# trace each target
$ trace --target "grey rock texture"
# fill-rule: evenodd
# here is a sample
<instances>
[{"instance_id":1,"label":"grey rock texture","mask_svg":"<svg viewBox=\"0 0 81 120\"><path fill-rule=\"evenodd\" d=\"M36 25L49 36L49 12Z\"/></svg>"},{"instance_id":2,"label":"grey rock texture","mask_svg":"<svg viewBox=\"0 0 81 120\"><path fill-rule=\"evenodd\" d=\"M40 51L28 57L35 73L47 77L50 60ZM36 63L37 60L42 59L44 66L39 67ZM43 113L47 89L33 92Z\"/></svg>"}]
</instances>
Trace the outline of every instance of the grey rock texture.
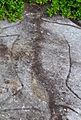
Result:
<instances>
[{"instance_id":1,"label":"grey rock texture","mask_svg":"<svg viewBox=\"0 0 81 120\"><path fill-rule=\"evenodd\" d=\"M70 120L80 120L81 118L81 88L80 90L81 76L80 78L81 74L81 61L80 56L81 58L81 52L80 48L81 44L81 29L80 27L75 25L75 24L68 20L63 18L57 17L57 19L53 18L51 19L47 19L47 21L44 17L43 20L45 21L42 25L43 29L45 29L48 33L47 35L51 36L56 35L61 38L57 40L59 46L60 42L61 41L63 41L63 43L61 42L61 49L60 47L56 47L56 49L54 49L54 51L58 50L58 53L51 55L55 58L52 58L52 62L53 60L55 61L52 66L56 66L54 67L54 71L52 68L52 72L56 71L54 72L58 75L56 77L54 73L53 81L54 80L56 84L55 85L58 92L59 90L60 96L59 94L60 99L57 99L57 96L55 96L57 104L68 105L73 108L73 109L77 111L78 114L72 112L74 111L70 109L68 110L67 108L67 118ZM44 66L44 70L45 69L49 68L49 63L47 65L45 62ZM53 45L51 48L53 49L53 47L55 44L54 45L52 44ZM46 56L50 55L51 54L49 54ZM50 47L46 48L49 49L49 48ZM51 58L50 56L48 57ZM49 62L48 60L46 61ZM63 40L59 40L61 39ZM63 49L62 47L63 45ZM55 56L53 55L57 55ZM62 101L61 99L62 97ZM60 23L62 24L59 24ZM55 40L54 41L55 43ZM58 58L57 56L58 55Z\"/></svg>"},{"instance_id":2,"label":"grey rock texture","mask_svg":"<svg viewBox=\"0 0 81 120\"><path fill-rule=\"evenodd\" d=\"M0 120L80 120L81 118L81 62L81 28L73 23L69 20L58 16L59 17L47 18L41 17L41 11L33 11L25 11L25 17L23 21L16 23L9 23L6 21L0 21Z\"/></svg>"},{"instance_id":3,"label":"grey rock texture","mask_svg":"<svg viewBox=\"0 0 81 120\"><path fill-rule=\"evenodd\" d=\"M37 32L35 35L34 33L36 29L36 26L31 20L32 17L27 16L22 22L14 24L10 24L6 21L2 22L1 20L0 25L1 29L0 38L0 120L49 120L50 116L50 111L48 105L48 101L49 97L47 92L45 88L39 83L38 78L35 74L32 68L33 64L34 55L33 44L34 41L37 36Z\"/></svg>"}]
</instances>

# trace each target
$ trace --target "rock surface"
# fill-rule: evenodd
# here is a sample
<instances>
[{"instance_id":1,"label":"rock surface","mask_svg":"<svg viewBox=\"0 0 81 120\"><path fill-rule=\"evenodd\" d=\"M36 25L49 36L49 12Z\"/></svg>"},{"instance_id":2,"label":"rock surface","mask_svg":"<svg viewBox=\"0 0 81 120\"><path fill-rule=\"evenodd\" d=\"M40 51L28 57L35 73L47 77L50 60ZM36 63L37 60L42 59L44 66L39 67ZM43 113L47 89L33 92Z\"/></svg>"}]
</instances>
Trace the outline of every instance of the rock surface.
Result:
<instances>
[{"instance_id":1,"label":"rock surface","mask_svg":"<svg viewBox=\"0 0 81 120\"><path fill-rule=\"evenodd\" d=\"M59 107L62 105L67 105L66 109L67 107L67 113L66 115L68 120L80 120L81 118L81 88L80 90L81 82L81 62L81 49L80 51L81 45L81 29L80 27L75 25L75 24L68 20L63 18L57 17L57 19L55 18L49 19L43 18L44 22L45 21L42 25L43 30L44 29L48 32L49 38L54 35L56 36L57 34L58 38L57 41L58 45L60 44L60 46L57 46L56 47L54 50L53 55L51 55L51 57L49 56L50 54L51 53L47 54L48 58L51 58L52 56L52 59L51 61L54 59L54 62L51 62L49 63L49 60L46 61L44 65L44 69L50 68L51 70L48 71L52 71L51 73L55 72L53 79L53 82L55 82L54 86L55 85L58 92L60 94L58 98L54 91L54 96L56 104L60 106ZM54 42L54 46L52 43L51 49L53 50L53 48L55 45L55 43ZM68 106L69 106L74 109L70 109ZM51 63L53 65L49 66L49 64ZM58 51L55 53L56 49ZM49 49L49 47L46 48ZM54 68L51 67L55 66L54 67ZM46 57L45 55L45 57L44 60ZM75 112L76 110L76 114ZM62 24L59 24L60 23ZM55 39L54 41L55 42Z\"/></svg>"},{"instance_id":2,"label":"rock surface","mask_svg":"<svg viewBox=\"0 0 81 120\"><path fill-rule=\"evenodd\" d=\"M46 18L41 16L41 12L34 10L30 10L25 12L25 17L22 22L14 23L9 23L6 21L0 21L0 120L81 120L81 81L81 50L80 51L81 45L81 28L73 23L69 20L61 17Z\"/></svg>"}]
</instances>

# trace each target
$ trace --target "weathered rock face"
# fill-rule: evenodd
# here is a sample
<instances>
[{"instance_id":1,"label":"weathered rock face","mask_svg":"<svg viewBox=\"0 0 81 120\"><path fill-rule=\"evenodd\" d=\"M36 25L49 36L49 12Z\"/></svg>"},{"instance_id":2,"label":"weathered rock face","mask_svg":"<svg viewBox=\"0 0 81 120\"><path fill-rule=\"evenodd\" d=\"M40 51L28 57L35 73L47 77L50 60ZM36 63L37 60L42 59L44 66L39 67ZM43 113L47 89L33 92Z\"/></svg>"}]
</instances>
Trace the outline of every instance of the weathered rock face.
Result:
<instances>
[{"instance_id":1,"label":"weathered rock face","mask_svg":"<svg viewBox=\"0 0 81 120\"><path fill-rule=\"evenodd\" d=\"M48 19L43 18L44 22L45 21L42 25L43 29L47 30L47 34L49 35L49 38L54 35L56 34L61 38L56 40L58 41L53 43L55 45L52 44L50 51L53 50L54 45L55 47L56 49L54 50L53 55L47 54L44 52L45 54L42 55L44 59L48 56L47 59L48 59L47 62L43 60L43 68L46 70L53 71L50 73L54 73L54 77L51 77L52 80L53 78L53 84L55 80L55 87L59 94L59 98L55 92L54 92L53 99L54 97L55 101L57 104L56 106L60 105L59 106L59 108L64 106L68 105L67 107L63 107L66 108L63 110L67 111L66 113L67 119L72 120L80 120L81 118L80 113L81 115L81 102L80 91L81 93L80 84L81 82L80 78L81 74L80 70L81 62L81 52L80 48L81 44L81 28L72 23L71 21L63 19L63 18L58 17L56 20L56 18ZM49 57L50 58L52 59L51 61L55 60L54 61L54 62L50 62L50 61ZM49 47L47 44L47 49L48 51ZM61 39L62 36L65 39ZM54 56L54 59L53 57L51 58L51 56ZM52 86L53 90L54 91L54 88ZM50 67L53 66L54 68ZM51 65L52 63L54 64L52 65ZM69 105L70 107L70 108L68 107ZM61 48L60 46L61 44ZM52 54L52 52L50 53ZM48 64L50 63L50 65ZM59 44L56 44L57 43ZM50 69L47 69L48 68Z\"/></svg>"},{"instance_id":2,"label":"weathered rock face","mask_svg":"<svg viewBox=\"0 0 81 120\"><path fill-rule=\"evenodd\" d=\"M80 79L81 73L80 75L81 63L80 65L81 59L80 44L81 34L79 34L81 30L72 26L68 26L63 24L72 24L70 21L60 18L45 19L41 17L41 12L36 9L36 11L26 11L25 15L25 19L20 23L12 24L10 24L6 21L0 22L0 120L80 120L81 102L80 93L81 91L80 86ZM57 21L63 23L61 24L56 23Z\"/></svg>"},{"instance_id":3,"label":"weathered rock face","mask_svg":"<svg viewBox=\"0 0 81 120\"><path fill-rule=\"evenodd\" d=\"M23 20L22 23L12 24L7 24L9 23L5 21L0 23L1 28L0 41L0 120L35 120L49 120L50 116L50 111L48 105L49 98L48 94L46 90L39 82L38 76L36 74L33 68L32 68L34 64L34 56L35 50L34 45L34 41L38 38L37 29L36 21L34 22L30 21L34 19L34 16L32 19L32 15L28 15L30 16L25 16L24 22Z\"/></svg>"}]
</instances>

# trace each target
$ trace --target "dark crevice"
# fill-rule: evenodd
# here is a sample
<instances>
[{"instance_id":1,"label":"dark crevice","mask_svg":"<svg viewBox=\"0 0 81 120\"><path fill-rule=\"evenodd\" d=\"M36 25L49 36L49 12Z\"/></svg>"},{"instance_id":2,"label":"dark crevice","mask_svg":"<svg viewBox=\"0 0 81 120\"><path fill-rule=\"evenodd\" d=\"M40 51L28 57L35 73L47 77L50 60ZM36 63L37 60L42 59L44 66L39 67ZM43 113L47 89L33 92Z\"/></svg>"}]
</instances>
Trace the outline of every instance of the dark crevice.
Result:
<instances>
[{"instance_id":1,"label":"dark crevice","mask_svg":"<svg viewBox=\"0 0 81 120\"><path fill-rule=\"evenodd\" d=\"M77 24L77 26L66 23L62 23L55 21L48 20L44 18L43 19L42 17L43 21L51 23L55 23L55 24L68 26L73 27L79 29L81 29L81 26L78 26Z\"/></svg>"},{"instance_id":2,"label":"dark crevice","mask_svg":"<svg viewBox=\"0 0 81 120\"><path fill-rule=\"evenodd\" d=\"M19 108L7 109L0 110L0 114L2 112L7 112L11 111L9 112L14 111L19 111L24 110L22 111L28 110L32 111L33 110L40 112L44 112L39 109L32 106L31 108L23 107L25 108Z\"/></svg>"},{"instance_id":3,"label":"dark crevice","mask_svg":"<svg viewBox=\"0 0 81 120\"><path fill-rule=\"evenodd\" d=\"M71 72L71 70L72 64L71 59L70 46L67 40L66 41L68 46L69 52L69 70L68 74L66 78L66 85L67 87L77 98L81 100L81 99L78 95L78 94L75 93L71 88L71 86L70 88L68 84Z\"/></svg>"},{"instance_id":4,"label":"dark crevice","mask_svg":"<svg viewBox=\"0 0 81 120\"><path fill-rule=\"evenodd\" d=\"M58 104L58 105L55 104L56 107L61 107L65 109L69 109L78 114L80 114L78 112L71 107L67 105Z\"/></svg>"},{"instance_id":5,"label":"dark crevice","mask_svg":"<svg viewBox=\"0 0 81 120\"><path fill-rule=\"evenodd\" d=\"M81 27L81 21L70 19L72 22Z\"/></svg>"},{"instance_id":6,"label":"dark crevice","mask_svg":"<svg viewBox=\"0 0 81 120\"><path fill-rule=\"evenodd\" d=\"M2 36L4 35L0 36L1 37L9 37L20 36L19 34L12 34L10 35L6 35Z\"/></svg>"}]
</instances>

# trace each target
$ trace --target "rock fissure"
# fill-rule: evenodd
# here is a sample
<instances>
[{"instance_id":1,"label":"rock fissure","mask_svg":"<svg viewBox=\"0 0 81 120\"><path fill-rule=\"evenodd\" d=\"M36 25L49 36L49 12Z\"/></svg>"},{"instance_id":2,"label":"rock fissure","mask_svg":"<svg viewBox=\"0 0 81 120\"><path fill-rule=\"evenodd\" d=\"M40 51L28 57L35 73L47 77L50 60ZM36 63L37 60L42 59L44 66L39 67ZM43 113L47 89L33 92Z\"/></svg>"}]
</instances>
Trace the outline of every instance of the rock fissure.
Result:
<instances>
[{"instance_id":1,"label":"rock fissure","mask_svg":"<svg viewBox=\"0 0 81 120\"><path fill-rule=\"evenodd\" d=\"M21 36L18 34L12 34L10 35L0 36L1 37L10 37L13 36L11 37L16 36Z\"/></svg>"},{"instance_id":2,"label":"rock fissure","mask_svg":"<svg viewBox=\"0 0 81 120\"><path fill-rule=\"evenodd\" d=\"M68 46L69 52L69 70L68 74L66 78L66 85L69 90L79 99L81 100L81 99L78 95L78 94L75 93L71 88L70 86L69 88L68 82L70 77L72 64L71 59L70 46L67 40L66 41Z\"/></svg>"},{"instance_id":3,"label":"rock fissure","mask_svg":"<svg viewBox=\"0 0 81 120\"><path fill-rule=\"evenodd\" d=\"M45 112L43 111L42 111L39 109L32 106L31 108L23 107L25 108L19 108L7 109L0 110L0 113L3 112L15 111L19 111L24 110L22 111L28 110L32 111L33 110L40 112Z\"/></svg>"},{"instance_id":4,"label":"rock fissure","mask_svg":"<svg viewBox=\"0 0 81 120\"><path fill-rule=\"evenodd\" d=\"M81 26L77 25L77 26L69 24L57 22L58 21L51 21L44 18L42 18L45 22L54 23L60 25L68 26L73 27L77 29L81 29Z\"/></svg>"}]
</instances>

